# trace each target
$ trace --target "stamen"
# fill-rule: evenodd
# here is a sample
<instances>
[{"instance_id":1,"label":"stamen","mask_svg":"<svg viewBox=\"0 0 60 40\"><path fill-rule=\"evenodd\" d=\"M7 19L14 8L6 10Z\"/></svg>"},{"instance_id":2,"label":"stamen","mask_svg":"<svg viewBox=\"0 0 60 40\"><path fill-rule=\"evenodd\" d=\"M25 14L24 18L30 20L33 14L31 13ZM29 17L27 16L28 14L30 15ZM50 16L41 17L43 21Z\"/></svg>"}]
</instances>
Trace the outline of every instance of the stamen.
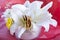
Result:
<instances>
[{"instance_id":1,"label":"stamen","mask_svg":"<svg viewBox=\"0 0 60 40\"><path fill-rule=\"evenodd\" d=\"M14 22L12 18L8 18L6 24L7 28L10 29L10 28L13 23Z\"/></svg>"},{"instance_id":2,"label":"stamen","mask_svg":"<svg viewBox=\"0 0 60 40\"><path fill-rule=\"evenodd\" d=\"M31 21L30 17L25 15L24 17L23 15L24 22L25 20L25 24L26 30L27 30L31 28Z\"/></svg>"}]
</instances>

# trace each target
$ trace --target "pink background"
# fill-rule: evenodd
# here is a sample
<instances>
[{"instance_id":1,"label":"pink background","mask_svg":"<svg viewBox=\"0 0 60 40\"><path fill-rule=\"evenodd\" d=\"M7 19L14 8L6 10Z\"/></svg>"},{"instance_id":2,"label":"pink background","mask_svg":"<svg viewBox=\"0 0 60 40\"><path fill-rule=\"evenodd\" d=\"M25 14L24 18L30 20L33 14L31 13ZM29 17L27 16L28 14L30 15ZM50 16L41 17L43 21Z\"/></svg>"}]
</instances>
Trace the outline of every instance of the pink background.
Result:
<instances>
[{"instance_id":1,"label":"pink background","mask_svg":"<svg viewBox=\"0 0 60 40\"><path fill-rule=\"evenodd\" d=\"M57 27L55 28L51 25L49 26L51 26L49 31L48 32L44 32L44 28L42 28L41 34L35 39L33 40L60 40L60 0L40 0L38 1L43 1L44 2L42 6L43 7L44 6L51 1L53 1L53 5L49 10L49 12L51 12L53 16L53 17L58 23ZM17 40L15 37L15 36L10 35L9 30L6 28L5 23L3 19L2 17L1 19L1 16L5 10L7 6L9 9L12 5L20 3L18 4L24 4L25 0L0 0L0 40ZM35 0L30 0L30 2L33 2ZM11 4L8 6L6 5Z\"/></svg>"}]
</instances>

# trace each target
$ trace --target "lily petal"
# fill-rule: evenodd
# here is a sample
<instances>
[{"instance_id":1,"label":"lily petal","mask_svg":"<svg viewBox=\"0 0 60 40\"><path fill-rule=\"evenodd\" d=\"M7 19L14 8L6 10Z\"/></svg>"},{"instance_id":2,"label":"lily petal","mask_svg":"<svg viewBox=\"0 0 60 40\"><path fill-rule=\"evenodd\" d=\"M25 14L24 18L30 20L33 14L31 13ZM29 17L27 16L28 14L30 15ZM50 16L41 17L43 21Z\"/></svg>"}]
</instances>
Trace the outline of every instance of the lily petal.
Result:
<instances>
[{"instance_id":1,"label":"lily petal","mask_svg":"<svg viewBox=\"0 0 60 40\"><path fill-rule=\"evenodd\" d=\"M49 25L50 24L46 22L46 24L45 22L42 26L45 28L45 32L48 32L50 27Z\"/></svg>"},{"instance_id":2,"label":"lily petal","mask_svg":"<svg viewBox=\"0 0 60 40\"><path fill-rule=\"evenodd\" d=\"M26 31L26 29L20 26L19 26L16 32L15 31L15 35L19 38L21 38L22 34Z\"/></svg>"},{"instance_id":3,"label":"lily petal","mask_svg":"<svg viewBox=\"0 0 60 40\"><path fill-rule=\"evenodd\" d=\"M28 14L31 16L32 20L35 18L37 18L35 17L42 13L40 11L41 9L40 8L43 3L42 1L35 1L31 3L28 10Z\"/></svg>"},{"instance_id":4,"label":"lily petal","mask_svg":"<svg viewBox=\"0 0 60 40\"><path fill-rule=\"evenodd\" d=\"M11 8L11 14L15 14L16 15L20 18L24 15L23 12L19 11L21 10L17 8L13 8L12 10Z\"/></svg>"},{"instance_id":5,"label":"lily petal","mask_svg":"<svg viewBox=\"0 0 60 40\"><path fill-rule=\"evenodd\" d=\"M38 16L34 18L36 19L33 20L34 22L39 23L40 21L40 24L45 22L46 21L51 19L52 15L47 11L46 13L46 11L42 13Z\"/></svg>"},{"instance_id":6,"label":"lily petal","mask_svg":"<svg viewBox=\"0 0 60 40\"><path fill-rule=\"evenodd\" d=\"M19 26L20 22L19 17L15 14L13 13L15 12L11 12L11 17L13 20L15 24L16 22Z\"/></svg>"},{"instance_id":7,"label":"lily petal","mask_svg":"<svg viewBox=\"0 0 60 40\"><path fill-rule=\"evenodd\" d=\"M32 8L36 7L34 8L41 8L41 5L44 3L41 1L35 1L30 4L30 5L34 7Z\"/></svg>"},{"instance_id":8,"label":"lily petal","mask_svg":"<svg viewBox=\"0 0 60 40\"><path fill-rule=\"evenodd\" d=\"M34 23L32 23L32 27L31 30L29 30L25 31L21 38L24 39L33 39L37 37L38 37L39 34L41 30L40 31L41 28Z\"/></svg>"},{"instance_id":9,"label":"lily petal","mask_svg":"<svg viewBox=\"0 0 60 40\"><path fill-rule=\"evenodd\" d=\"M49 3L41 9L44 11L48 11L47 10L52 7L53 2L51 2Z\"/></svg>"},{"instance_id":10,"label":"lily petal","mask_svg":"<svg viewBox=\"0 0 60 40\"><path fill-rule=\"evenodd\" d=\"M54 26L55 28L57 25L57 21L53 19L51 19L50 22L50 24Z\"/></svg>"},{"instance_id":11,"label":"lily petal","mask_svg":"<svg viewBox=\"0 0 60 40\"><path fill-rule=\"evenodd\" d=\"M14 23L14 25L13 23L10 29L10 34L13 35L14 35L15 32L18 27L18 25Z\"/></svg>"},{"instance_id":12,"label":"lily petal","mask_svg":"<svg viewBox=\"0 0 60 40\"><path fill-rule=\"evenodd\" d=\"M28 1L27 1L24 3L25 7L29 7L30 6L30 2Z\"/></svg>"},{"instance_id":13,"label":"lily petal","mask_svg":"<svg viewBox=\"0 0 60 40\"><path fill-rule=\"evenodd\" d=\"M6 9L6 10L2 16L3 17L7 18L8 17L10 16L10 9Z\"/></svg>"},{"instance_id":14,"label":"lily petal","mask_svg":"<svg viewBox=\"0 0 60 40\"><path fill-rule=\"evenodd\" d=\"M32 30L33 31L39 33L37 31L41 32L40 31L41 27L40 27L34 23L32 23L32 27L33 25Z\"/></svg>"},{"instance_id":15,"label":"lily petal","mask_svg":"<svg viewBox=\"0 0 60 40\"><path fill-rule=\"evenodd\" d=\"M14 9L18 9L23 12L27 9L26 8L24 5L20 4L15 4L17 5L14 5L10 8Z\"/></svg>"}]
</instances>

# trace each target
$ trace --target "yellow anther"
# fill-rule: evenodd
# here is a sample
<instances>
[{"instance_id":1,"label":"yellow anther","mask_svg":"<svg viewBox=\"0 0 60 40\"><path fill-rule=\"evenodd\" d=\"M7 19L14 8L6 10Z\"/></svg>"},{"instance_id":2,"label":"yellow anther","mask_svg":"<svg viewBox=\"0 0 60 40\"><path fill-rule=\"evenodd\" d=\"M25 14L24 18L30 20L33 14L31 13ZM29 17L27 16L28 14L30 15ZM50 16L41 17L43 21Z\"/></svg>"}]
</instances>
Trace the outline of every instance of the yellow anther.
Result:
<instances>
[{"instance_id":1,"label":"yellow anther","mask_svg":"<svg viewBox=\"0 0 60 40\"><path fill-rule=\"evenodd\" d=\"M7 28L10 29L10 28L13 23L13 19L12 18L8 18L6 24Z\"/></svg>"}]
</instances>

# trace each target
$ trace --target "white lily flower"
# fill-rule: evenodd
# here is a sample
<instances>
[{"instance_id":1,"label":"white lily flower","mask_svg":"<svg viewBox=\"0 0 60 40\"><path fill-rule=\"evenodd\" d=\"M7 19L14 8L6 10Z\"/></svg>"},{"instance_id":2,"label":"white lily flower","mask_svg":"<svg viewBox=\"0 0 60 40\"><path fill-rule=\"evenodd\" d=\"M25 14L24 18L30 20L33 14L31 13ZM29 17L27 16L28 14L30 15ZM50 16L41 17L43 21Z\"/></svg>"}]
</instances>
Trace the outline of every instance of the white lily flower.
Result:
<instances>
[{"instance_id":1,"label":"white lily flower","mask_svg":"<svg viewBox=\"0 0 60 40\"><path fill-rule=\"evenodd\" d=\"M19 4L14 5L10 8L12 9L7 9L7 11L5 11L3 17L5 17L5 18L7 22L6 24L10 30L11 35L13 35L15 32L15 34L18 38L25 39L31 39L36 38L39 34L41 30L42 25L45 29L45 32L48 32L49 30L49 24L53 25L55 28L57 25L57 24L56 20L52 19L52 17L51 13L49 13L48 9L52 6L53 2L48 3L47 5L42 8L41 9L41 5L44 3L41 1L35 1L31 3L28 1L27 1L23 4L25 5Z\"/></svg>"}]
</instances>

